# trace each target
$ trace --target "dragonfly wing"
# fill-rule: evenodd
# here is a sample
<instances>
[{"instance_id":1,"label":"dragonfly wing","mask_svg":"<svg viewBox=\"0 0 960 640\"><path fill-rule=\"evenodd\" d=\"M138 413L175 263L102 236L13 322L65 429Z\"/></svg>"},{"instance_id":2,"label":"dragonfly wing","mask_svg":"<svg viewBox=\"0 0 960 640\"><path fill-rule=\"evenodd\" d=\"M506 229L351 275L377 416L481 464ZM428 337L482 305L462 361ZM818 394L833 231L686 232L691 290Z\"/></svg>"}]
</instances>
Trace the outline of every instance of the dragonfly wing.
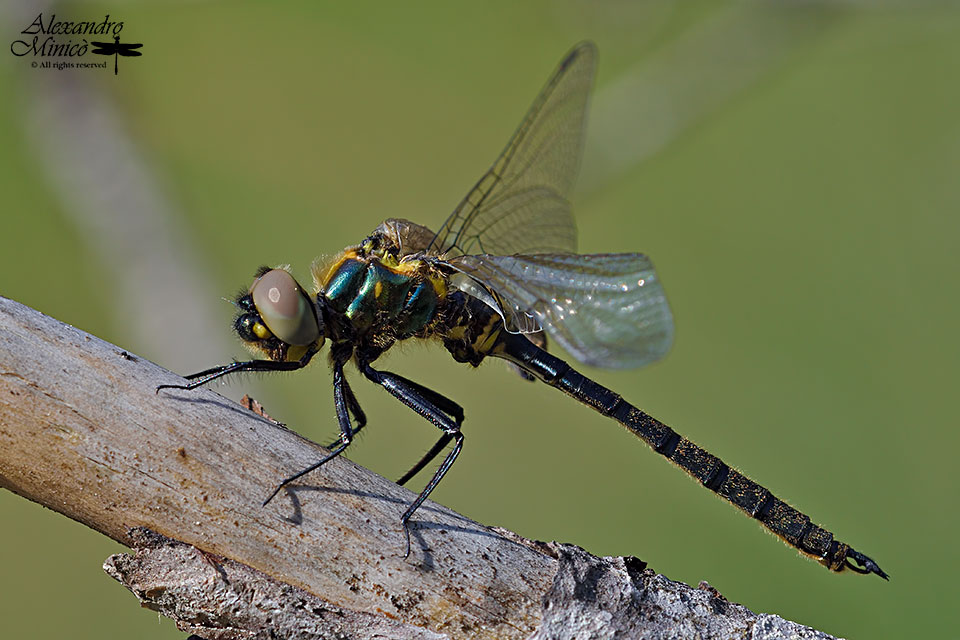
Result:
<instances>
[{"instance_id":1,"label":"dragonfly wing","mask_svg":"<svg viewBox=\"0 0 960 640\"><path fill-rule=\"evenodd\" d=\"M571 252L576 251L576 229L567 195L571 191L578 172L584 139L587 104L596 65L596 48L592 43L586 42L578 45L566 56L536 99L519 127L495 163L453 211L431 243L430 251L450 257L474 253L497 254Z\"/></svg>"},{"instance_id":2,"label":"dragonfly wing","mask_svg":"<svg viewBox=\"0 0 960 640\"><path fill-rule=\"evenodd\" d=\"M673 335L673 319L664 291L652 263L646 255L636 253L583 255L557 254L501 256L491 255L469 255L457 257L449 261L462 275L451 279L457 286L501 312L508 331L530 333L542 329L580 362L609 369L637 367L660 358L670 349Z\"/></svg>"}]
</instances>

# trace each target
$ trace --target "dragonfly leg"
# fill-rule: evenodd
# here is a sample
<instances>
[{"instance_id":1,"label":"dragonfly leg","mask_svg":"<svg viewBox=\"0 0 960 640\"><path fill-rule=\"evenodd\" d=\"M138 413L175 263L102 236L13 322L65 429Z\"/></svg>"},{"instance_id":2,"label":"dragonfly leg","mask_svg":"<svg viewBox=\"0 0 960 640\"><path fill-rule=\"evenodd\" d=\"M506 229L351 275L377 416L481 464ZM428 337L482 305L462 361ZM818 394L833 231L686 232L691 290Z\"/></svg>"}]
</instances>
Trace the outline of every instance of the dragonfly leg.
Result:
<instances>
[{"instance_id":1,"label":"dragonfly leg","mask_svg":"<svg viewBox=\"0 0 960 640\"><path fill-rule=\"evenodd\" d=\"M450 439L455 439L455 444L436 471L431 479L413 502L401 516L401 521L406 537L406 549L404 557L408 557L410 552L410 537L408 523L411 517L433 491L452 466L462 449L464 437L460 429L462 418L462 408L445 398L443 399L448 409L455 407L458 411L459 419L450 417L435 401L440 395L402 377L389 372L375 370L367 363L360 363L361 370L367 378L381 386L392 395L432 423L444 432L442 438L425 457L431 459L442 449L441 440L444 447Z\"/></svg>"},{"instance_id":2,"label":"dragonfly leg","mask_svg":"<svg viewBox=\"0 0 960 640\"><path fill-rule=\"evenodd\" d=\"M402 486L411 479L433 460L449 443L453 436L445 432L427 453L396 482Z\"/></svg>"},{"instance_id":3,"label":"dragonfly leg","mask_svg":"<svg viewBox=\"0 0 960 640\"><path fill-rule=\"evenodd\" d=\"M353 435L359 433L362 428L366 426L367 420L366 416L360 405L345 376L341 373L340 377L342 386L343 399L356 424L352 430ZM342 436L325 447L331 450L342 442ZM336 377L334 382L335 392L335 402L337 401L336 390Z\"/></svg>"},{"instance_id":4,"label":"dragonfly leg","mask_svg":"<svg viewBox=\"0 0 960 640\"><path fill-rule=\"evenodd\" d=\"M464 419L464 410L459 404L436 391L424 386L396 373L385 371L378 371L382 375L388 375L398 382L402 383L420 394L427 400L435 405L454 420L459 427Z\"/></svg>"},{"instance_id":5,"label":"dragonfly leg","mask_svg":"<svg viewBox=\"0 0 960 640\"><path fill-rule=\"evenodd\" d=\"M458 403L435 391L398 374L390 372L381 372L381 374L389 374L396 380L405 384L422 395L427 401L431 402L453 419L459 428L464 419L464 410ZM396 482L402 486L411 479L432 461L449 443L454 437L445 432L427 453Z\"/></svg>"},{"instance_id":6,"label":"dragonfly leg","mask_svg":"<svg viewBox=\"0 0 960 640\"><path fill-rule=\"evenodd\" d=\"M334 402L341 434L339 443L332 443L330 453L315 463L284 479L261 505L265 506L286 486L307 474L319 468L342 453L349 446L356 432L352 427L350 411L354 409L359 410L359 405L352 407L351 402L356 404L356 399L347 385L343 370L343 362L335 361L333 366ZM362 411L358 411L361 417L365 423L365 417Z\"/></svg>"},{"instance_id":7,"label":"dragonfly leg","mask_svg":"<svg viewBox=\"0 0 960 640\"><path fill-rule=\"evenodd\" d=\"M215 367L185 376L190 382L184 385L170 384L157 385L156 392L167 388L192 390L219 378L234 373L245 372L293 371L305 367L317 352L316 350L308 350L299 360L293 361L252 360L232 363Z\"/></svg>"}]
</instances>

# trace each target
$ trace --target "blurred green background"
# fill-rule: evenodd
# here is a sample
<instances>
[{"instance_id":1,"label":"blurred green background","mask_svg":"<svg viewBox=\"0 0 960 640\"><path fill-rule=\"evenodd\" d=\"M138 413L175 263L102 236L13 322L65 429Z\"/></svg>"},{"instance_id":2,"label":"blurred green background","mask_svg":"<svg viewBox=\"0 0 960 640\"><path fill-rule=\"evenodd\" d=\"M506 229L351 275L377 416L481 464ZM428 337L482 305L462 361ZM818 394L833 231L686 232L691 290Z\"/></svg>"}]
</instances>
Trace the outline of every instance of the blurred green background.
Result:
<instances>
[{"instance_id":1,"label":"blurred green background","mask_svg":"<svg viewBox=\"0 0 960 640\"><path fill-rule=\"evenodd\" d=\"M957 288L960 179L960 11L949 3L843 2L761 3L587 1L518 3L62 3L42 7L63 20L123 20L122 41L144 43L142 58L120 60L118 77L105 70L32 69L29 57L0 56L0 209L3 221L0 292L185 374L244 354L229 332L232 308L220 299L245 286L257 265L288 263L303 277L313 257L358 241L386 217L405 217L436 227L497 155L553 67L575 41L592 38L600 49L600 66L576 208L583 252L644 251L655 258L678 325L675 346L665 361L638 371L588 373L746 473L879 562L893 581L833 574L792 551L674 468L621 428L544 385L527 384L495 362L471 371L435 347L394 349L387 365L456 399L467 411L465 452L434 498L470 517L533 538L574 542L599 555L634 554L674 580L710 582L729 599L840 635L861 638L941 635L952 626L958 564L956 492ZM0 492L0 636L183 638L101 571L102 560L122 548L88 529L7 492ZM328 372L322 363L298 374L235 380L220 391L235 398L249 391L274 416L318 441L336 433ZM436 439L433 428L371 385L354 385L372 423L349 457L394 478ZM10 3L0 10L0 33L11 42L37 16L38 3Z\"/></svg>"}]
</instances>

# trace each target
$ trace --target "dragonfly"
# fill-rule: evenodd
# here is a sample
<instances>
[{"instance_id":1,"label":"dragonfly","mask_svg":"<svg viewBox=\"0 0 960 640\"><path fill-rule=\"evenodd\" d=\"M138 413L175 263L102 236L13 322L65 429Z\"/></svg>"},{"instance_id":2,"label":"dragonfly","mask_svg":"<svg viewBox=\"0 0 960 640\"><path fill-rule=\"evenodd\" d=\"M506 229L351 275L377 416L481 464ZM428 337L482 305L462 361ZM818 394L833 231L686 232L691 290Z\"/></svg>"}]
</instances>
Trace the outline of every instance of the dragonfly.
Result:
<instances>
[{"instance_id":1,"label":"dragonfly","mask_svg":"<svg viewBox=\"0 0 960 640\"><path fill-rule=\"evenodd\" d=\"M846 570L889 578L877 563L724 462L547 351L549 338L582 364L605 368L634 368L654 361L666 354L673 340L673 318L660 280L649 257L640 253L577 255L577 231L568 197L578 172L585 131L587 107L596 66L597 48L587 41L574 47L561 61L497 160L460 202L437 232L403 219L387 219L361 242L312 265L313 287L307 290L285 268L260 267L251 286L236 298L235 333L260 358L218 366L187 376L188 384L165 384L157 388L192 389L237 372L293 371L306 367L328 342L339 437L320 460L284 479L264 502L265 506L283 489L343 453L368 421L344 373L351 360L364 378L380 387L441 430L438 441L398 482L403 485L449 448L433 475L400 518L410 553L409 521L453 465L463 449L463 407L440 393L399 374L374 367L378 358L396 344L411 339L430 339L443 345L455 360L477 367L488 358L504 359L525 378L550 385L621 424L712 492L733 504L793 547L835 572Z\"/></svg>"},{"instance_id":2,"label":"dragonfly","mask_svg":"<svg viewBox=\"0 0 960 640\"><path fill-rule=\"evenodd\" d=\"M115 75L118 74L118 56L133 57L141 56L142 52L135 51L144 45L141 43L120 43L119 36L115 34L113 43L97 42L90 42L95 47L90 53L105 55L113 55L115 59Z\"/></svg>"}]
</instances>

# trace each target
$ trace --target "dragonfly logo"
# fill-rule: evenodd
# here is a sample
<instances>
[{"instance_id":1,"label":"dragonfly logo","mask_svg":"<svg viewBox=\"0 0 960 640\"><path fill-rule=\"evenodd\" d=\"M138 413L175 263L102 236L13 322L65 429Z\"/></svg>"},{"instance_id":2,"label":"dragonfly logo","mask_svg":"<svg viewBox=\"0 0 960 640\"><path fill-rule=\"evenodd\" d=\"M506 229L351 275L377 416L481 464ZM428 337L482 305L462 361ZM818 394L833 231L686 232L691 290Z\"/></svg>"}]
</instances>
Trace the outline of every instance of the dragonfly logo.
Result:
<instances>
[{"instance_id":1,"label":"dragonfly logo","mask_svg":"<svg viewBox=\"0 0 960 640\"><path fill-rule=\"evenodd\" d=\"M11 42L10 49L12 54L18 57L30 56L33 60L30 66L37 68L62 70L68 68L108 68L107 61L89 62L77 59L86 57L88 53L114 57L114 73L118 74L118 57L139 57L142 43L120 43L120 35L125 22L111 20L109 13L100 21L78 21L58 20L55 13L46 17L41 12L21 33L21 37ZM113 42L101 42L83 36L108 36L113 35ZM31 40L22 36L32 36Z\"/></svg>"},{"instance_id":2,"label":"dragonfly logo","mask_svg":"<svg viewBox=\"0 0 960 640\"><path fill-rule=\"evenodd\" d=\"M92 42L95 47L91 53L109 56L114 56L115 68L115 75L118 75L118 56L124 56L131 57L142 56L141 52L135 50L143 46L141 43L133 44L121 43L118 35L114 35L114 43Z\"/></svg>"}]
</instances>

